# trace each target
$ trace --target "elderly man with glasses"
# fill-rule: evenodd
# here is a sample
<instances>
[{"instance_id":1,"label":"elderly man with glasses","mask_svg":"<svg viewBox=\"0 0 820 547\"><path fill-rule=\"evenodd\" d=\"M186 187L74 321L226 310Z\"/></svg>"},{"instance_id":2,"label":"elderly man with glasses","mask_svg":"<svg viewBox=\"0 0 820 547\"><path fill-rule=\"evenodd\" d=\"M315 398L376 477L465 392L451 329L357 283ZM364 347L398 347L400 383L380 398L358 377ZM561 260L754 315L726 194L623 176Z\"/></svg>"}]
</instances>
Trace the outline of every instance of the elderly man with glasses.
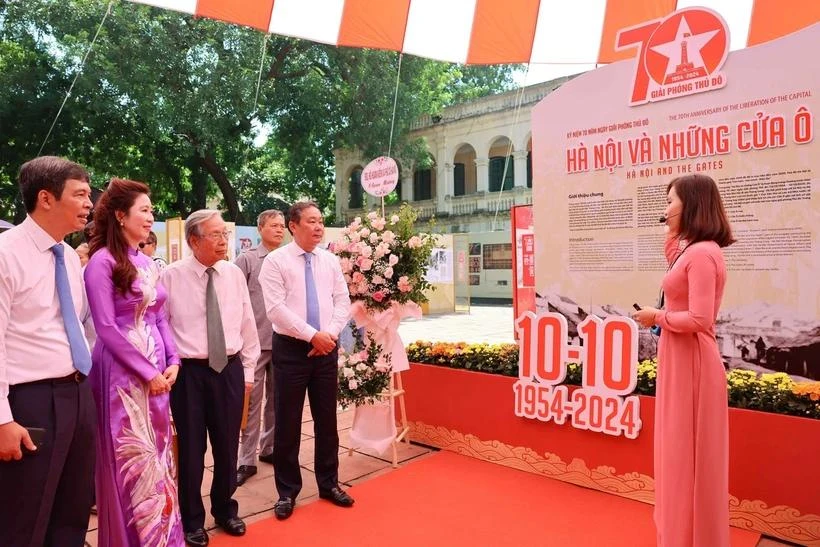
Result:
<instances>
[{"instance_id":1,"label":"elderly man with glasses","mask_svg":"<svg viewBox=\"0 0 820 547\"><path fill-rule=\"evenodd\" d=\"M213 480L210 491L211 511L217 525L231 535L240 536L245 534L245 524L238 516L238 503L232 498L236 488L237 455L244 396L253 386L255 366L260 355L260 347L255 320L244 275L236 265L226 260L228 234L220 211L200 210L191 214L185 222L185 238L194 255L168 265L161 278L167 290L166 313L182 361L178 378L171 392L171 406L178 433L179 463L179 500L186 543L190 545L208 545L208 536L204 528L205 512L200 492L205 464L206 440L210 436L214 465Z\"/></svg>"}]
</instances>

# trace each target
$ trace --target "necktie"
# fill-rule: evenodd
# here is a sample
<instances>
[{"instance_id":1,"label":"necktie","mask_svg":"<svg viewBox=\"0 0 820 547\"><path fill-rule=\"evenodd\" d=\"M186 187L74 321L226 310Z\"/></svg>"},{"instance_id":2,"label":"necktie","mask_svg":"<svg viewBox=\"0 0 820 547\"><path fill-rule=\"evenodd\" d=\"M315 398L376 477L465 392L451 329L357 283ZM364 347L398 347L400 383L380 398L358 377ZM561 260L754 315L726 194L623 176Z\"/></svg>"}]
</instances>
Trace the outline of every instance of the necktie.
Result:
<instances>
[{"instance_id":1,"label":"necktie","mask_svg":"<svg viewBox=\"0 0 820 547\"><path fill-rule=\"evenodd\" d=\"M305 265L305 282L306 304L306 322L311 326L317 330L321 330L320 325L320 316L318 299L312 267L312 261L313 253L304 253Z\"/></svg>"},{"instance_id":2,"label":"necktie","mask_svg":"<svg viewBox=\"0 0 820 547\"><path fill-rule=\"evenodd\" d=\"M85 338L82 332L73 302L64 257L64 248L61 242L50 248L55 256L55 280L61 314L70 347L70 351L74 367L84 375L88 375L92 367L91 358Z\"/></svg>"},{"instance_id":3,"label":"necktie","mask_svg":"<svg viewBox=\"0 0 820 547\"><path fill-rule=\"evenodd\" d=\"M210 267L206 271L208 278L206 289L206 318L209 366L215 371L219 373L224 369L228 362L225 338L219 304L213 278L214 268Z\"/></svg>"}]
</instances>

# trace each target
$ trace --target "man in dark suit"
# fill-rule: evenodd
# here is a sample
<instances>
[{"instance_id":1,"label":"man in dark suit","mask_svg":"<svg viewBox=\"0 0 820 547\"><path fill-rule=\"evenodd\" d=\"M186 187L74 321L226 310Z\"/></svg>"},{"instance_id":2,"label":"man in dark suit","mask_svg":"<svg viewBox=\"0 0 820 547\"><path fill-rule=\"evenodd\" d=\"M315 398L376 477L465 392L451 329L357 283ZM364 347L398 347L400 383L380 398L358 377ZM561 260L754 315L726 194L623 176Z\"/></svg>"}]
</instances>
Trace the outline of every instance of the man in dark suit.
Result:
<instances>
[{"instance_id":1,"label":"man in dark suit","mask_svg":"<svg viewBox=\"0 0 820 547\"><path fill-rule=\"evenodd\" d=\"M288 211L287 224L294 241L272 252L266 257L259 275L268 317L273 325L274 332L272 345L276 423L274 435L274 461L275 479L279 497L273 511L278 519L286 519L292 514L294 502L302 487L299 459L302 409L307 391L313 418L316 448L315 471L320 497L342 507L351 507L355 501L338 485L338 455L339 445L336 416L338 336L348 320L350 301L347 286L337 257L319 246L324 236L323 218L318 208L313 202L298 202Z\"/></svg>"}]
</instances>

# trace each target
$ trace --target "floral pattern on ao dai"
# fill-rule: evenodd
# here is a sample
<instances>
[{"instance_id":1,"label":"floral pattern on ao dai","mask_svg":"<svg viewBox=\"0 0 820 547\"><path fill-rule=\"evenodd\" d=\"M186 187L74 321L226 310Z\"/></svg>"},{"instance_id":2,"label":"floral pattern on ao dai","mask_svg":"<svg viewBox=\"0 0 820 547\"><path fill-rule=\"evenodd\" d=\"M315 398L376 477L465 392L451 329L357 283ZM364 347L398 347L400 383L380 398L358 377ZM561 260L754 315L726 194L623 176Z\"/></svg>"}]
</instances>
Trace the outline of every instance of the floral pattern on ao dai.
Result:
<instances>
[{"instance_id":1,"label":"floral pattern on ao dai","mask_svg":"<svg viewBox=\"0 0 820 547\"><path fill-rule=\"evenodd\" d=\"M130 292L123 295L114 286L112 276L115 260L105 247L94 254L85 271L86 290L98 338L92 354L93 367L89 376L98 411L96 485L100 545L133 546L175 546L184 544L176 485L168 394L150 395L148 384L153 378L179 359L162 307L167 295L158 280L159 270L150 258L134 250L129 250L129 258L139 272Z\"/></svg>"}]
</instances>

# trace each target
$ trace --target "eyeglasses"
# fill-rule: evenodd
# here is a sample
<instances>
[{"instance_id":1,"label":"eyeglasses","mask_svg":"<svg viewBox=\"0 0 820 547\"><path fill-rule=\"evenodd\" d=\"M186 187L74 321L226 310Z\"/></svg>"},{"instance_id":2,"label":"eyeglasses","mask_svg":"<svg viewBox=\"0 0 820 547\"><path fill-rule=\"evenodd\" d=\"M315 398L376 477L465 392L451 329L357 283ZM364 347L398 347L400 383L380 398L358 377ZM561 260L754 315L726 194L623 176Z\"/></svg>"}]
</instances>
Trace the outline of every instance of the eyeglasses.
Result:
<instances>
[{"instance_id":1,"label":"eyeglasses","mask_svg":"<svg viewBox=\"0 0 820 547\"><path fill-rule=\"evenodd\" d=\"M221 232L215 232L208 234L204 235L203 237L210 239L213 241L218 241L222 239L228 240L230 236L229 232L225 231Z\"/></svg>"}]
</instances>

